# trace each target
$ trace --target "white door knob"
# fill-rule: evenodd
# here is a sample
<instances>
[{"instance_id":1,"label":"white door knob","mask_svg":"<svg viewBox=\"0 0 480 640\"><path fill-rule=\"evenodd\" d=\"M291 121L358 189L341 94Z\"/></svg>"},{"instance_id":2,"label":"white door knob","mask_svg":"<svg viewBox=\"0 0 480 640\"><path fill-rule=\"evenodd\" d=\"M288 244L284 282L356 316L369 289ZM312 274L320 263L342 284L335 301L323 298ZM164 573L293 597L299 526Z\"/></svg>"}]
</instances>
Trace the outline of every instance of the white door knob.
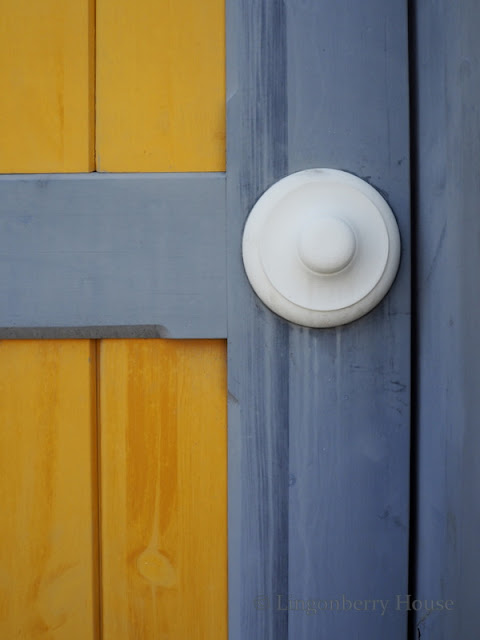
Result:
<instances>
[{"instance_id":1,"label":"white door knob","mask_svg":"<svg viewBox=\"0 0 480 640\"><path fill-rule=\"evenodd\" d=\"M345 268L351 261L354 256L356 248L356 239L355 234L349 224L339 217L330 215L310 215L304 222L298 235L297 244L298 255L306 267L319 274L335 273Z\"/></svg>"},{"instance_id":2,"label":"white door knob","mask_svg":"<svg viewBox=\"0 0 480 640\"><path fill-rule=\"evenodd\" d=\"M400 239L396 220L389 206L380 194L366 182L348 173L329 169L312 169L293 174L279 181L260 197L248 217L243 236L243 256L246 273L255 292L269 308L284 318L301 325L315 327L332 327L350 322L364 315L377 305L390 288L398 269L400 254Z\"/></svg>"}]
</instances>

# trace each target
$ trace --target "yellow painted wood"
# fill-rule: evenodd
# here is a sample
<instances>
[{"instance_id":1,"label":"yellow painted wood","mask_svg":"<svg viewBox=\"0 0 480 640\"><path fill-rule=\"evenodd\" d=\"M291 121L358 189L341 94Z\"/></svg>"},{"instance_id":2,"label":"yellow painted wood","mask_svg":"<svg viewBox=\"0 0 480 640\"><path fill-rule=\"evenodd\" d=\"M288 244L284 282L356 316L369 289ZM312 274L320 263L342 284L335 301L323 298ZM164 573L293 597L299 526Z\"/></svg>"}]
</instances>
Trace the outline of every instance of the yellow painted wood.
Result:
<instances>
[{"instance_id":1,"label":"yellow painted wood","mask_svg":"<svg viewBox=\"0 0 480 640\"><path fill-rule=\"evenodd\" d=\"M96 392L95 387L95 351L90 341L1 341L0 350L0 638L7 640L18 638L29 640L98 640L98 583L96 469L97 465L95 427Z\"/></svg>"},{"instance_id":2,"label":"yellow painted wood","mask_svg":"<svg viewBox=\"0 0 480 640\"><path fill-rule=\"evenodd\" d=\"M225 171L225 71L224 0L97 0L97 171L176 171Z\"/></svg>"},{"instance_id":3,"label":"yellow painted wood","mask_svg":"<svg viewBox=\"0 0 480 640\"><path fill-rule=\"evenodd\" d=\"M0 173L73 172L94 170L94 0L0 0L0 93Z\"/></svg>"},{"instance_id":4,"label":"yellow painted wood","mask_svg":"<svg viewBox=\"0 0 480 640\"><path fill-rule=\"evenodd\" d=\"M105 638L128 640L227 640L226 389L226 344L221 341L110 340L101 342L100 366L102 584L103 633Z\"/></svg>"}]
</instances>

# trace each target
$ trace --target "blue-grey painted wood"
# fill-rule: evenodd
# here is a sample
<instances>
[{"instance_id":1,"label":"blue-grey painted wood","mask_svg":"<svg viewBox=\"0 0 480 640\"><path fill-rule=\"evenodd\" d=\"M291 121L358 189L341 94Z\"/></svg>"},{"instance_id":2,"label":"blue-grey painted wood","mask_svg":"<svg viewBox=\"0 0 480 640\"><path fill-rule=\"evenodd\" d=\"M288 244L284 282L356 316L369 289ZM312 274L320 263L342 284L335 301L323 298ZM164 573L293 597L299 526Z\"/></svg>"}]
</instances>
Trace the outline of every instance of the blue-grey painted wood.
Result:
<instances>
[{"instance_id":1,"label":"blue-grey painted wood","mask_svg":"<svg viewBox=\"0 0 480 640\"><path fill-rule=\"evenodd\" d=\"M319 2L287 2L288 81L289 109L289 171L294 171L311 166L326 166L346 170L364 178L384 193L398 220L403 246L402 265L395 284L383 305L356 323L330 331L291 330L290 339L290 414L289 591L292 598L332 600L341 610L307 615L293 611L289 619L289 638L359 638L399 640L406 637L407 612L397 609L397 596L407 593L409 513L410 290L409 248L410 204L409 167L409 112L407 6L406 0ZM385 600L385 611L377 601L375 612L348 612L349 603L357 600L366 601Z\"/></svg>"},{"instance_id":2,"label":"blue-grey painted wood","mask_svg":"<svg viewBox=\"0 0 480 640\"><path fill-rule=\"evenodd\" d=\"M2 176L0 182L0 338L33 337L122 337L221 338L226 336L226 310L225 175L220 174L86 174L73 176Z\"/></svg>"},{"instance_id":3,"label":"blue-grey painted wood","mask_svg":"<svg viewBox=\"0 0 480 640\"><path fill-rule=\"evenodd\" d=\"M416 144L417 160L416 183L417 325L418 337L417 400L416 404L418 491L416 510L417 536L415 597L423 604L416 614L415 639L430 640L472 639L478 637L480 624L478 597L480 590L480 464L480 396L478 390L480 375L480 300L478 283L480 270L480 167L479 160L480 114L480 4L476 1L423 0L415 4L414 27L416 86ZM434 603L452 601L448 610Z\"/></svg>"},{"instance_id":4,"label":"blue-grey painted wood","mask_svg":"<svg viewBox=\"0 0 480 640\"><path fill-rule=\"evenodd\" d=\"M288 368L288 325L277 318L258 301L246 279L241 259L241 238L246 215L260 194L269 186L287 173L286 52L284 44L286 35L285 8L283 1L227 0L227 229L228 291L228 372L229 404L228 426L229 548L229 640L285 640L288 634L288 614L272 607L274 594L288 592Z\"/></svg>"},{"instance_id":5,"label":"blue-grey painted wood","mask_svg":"<svg viewBox=\"0 0 480 640\"><path fill-rule=\"evenodd\" d=\"M229 437L230 639L309 640L315 638L405 639L407 611L397 607L397 597L407 593L409 515L410 277L407 11L406 0L384 0L321 2L312 0L260 3L249 0L230 0L228 7L227 64L228 109L227 204L229 387ZM350 326L329 330L311 330L286 323L266 309L249 288L241 264L241 231L251 205L270 184L291 171L320 166L346 170L363 177L385 194L397 217L402 237L402 260L399 275L385 301L373 312ZM346 610L356 599L377 606L375 611ZM319 606L336 607L340 610L317 611ZM318 612L300 610L308 603ZM379 600L386 601L385 613Z\"/></svg>"}]
</instances>

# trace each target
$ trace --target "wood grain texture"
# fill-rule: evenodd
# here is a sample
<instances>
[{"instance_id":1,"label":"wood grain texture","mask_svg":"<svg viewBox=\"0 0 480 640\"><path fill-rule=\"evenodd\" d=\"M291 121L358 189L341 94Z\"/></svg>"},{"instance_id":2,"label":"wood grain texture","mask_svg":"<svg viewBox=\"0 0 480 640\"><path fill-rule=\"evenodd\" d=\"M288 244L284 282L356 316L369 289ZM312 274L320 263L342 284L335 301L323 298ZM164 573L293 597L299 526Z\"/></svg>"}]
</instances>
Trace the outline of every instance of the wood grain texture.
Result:
<instances>
[{"instance_id":1,"label":"wood grain texture","mask_svg":"<svg viewBox=\"0 0 480 640\"><path fill-rule=\"evenodd\" d=\"M287 14L289 53L288 96L302 96L289 111L289 171L315 166L345 169L363 178L380 190L396 214L402 241L401 268L391 291L374 311L351 325L320 332L292 327L290 337L289 389L290 393L289 591L301 598L348 599L387 599L390 605L385 614L357 615L341 610L330 615L289 615L289 638L306 640L312 636L405 639L408 612L396 609L396 596L408 591L410 415L410 211L407 1L371 0L365 4L352 0L322 4L312 1L288 4Z\"/></svg>"},{"instance_id":2,"label":"wood grain texture","mask_svg":"<svg viewBox=\"0 0 480 640\"><path fill-rule=\"evenodd\" d=\"M2 61L0 69L0 84L2 96L0 103L0 173L77 172L94 170L94 0L48 0L33 3L28 0L3 0L0 14L0 54Z\"/></svg>"},{"instance_id":3,"label":"wood grain texture","mask_svg":"<svg viewBox=\"0 0 480 640\"><path fill-rule=\"evenodd\" d=\"M145 336L145 326L155 329L151 334L166 337L226 337L225 210L225 179L222 174L88 175L78 176L0 177L0 326L6 330L1 337L16 337L14 329L35 329L28 337L39 336L40 327L79 328L78 337L83 336L82 327L98 328L89 337L106 337L118 328L116 336Z\"/></svg>"},{"instance_id":4,"label":"wood grain texture","mask_svg":"<svg viewBox=\"0 0 480 640\"><path fill-rule=\"evenodd\" d=\"M285 43L286 31L285 4L279 1L260 3L247 0L227 0L227 140L227 223L229 443L229 640L261 639L266 640L285 640L288 636L288 614L271 605L276 593L288 594L288 456L289 447L288 325L266 310L257 300L246 279L241 259L241 239L246 216L260 194L269 186L287 173L287 104L286 83L287 63Z\"/></svg>"},{"instance_id":5,"label":"wood grain texture","mask_svg":"<svg viewBox=\"0 0 480 640\"><path fill-rule=\"evenodd\" d=\"M406 1L360 3L350 0L333 3L303 2L273 2L263 6L249 0L227 2L227 95L227 173L229 393L229 459L230 637L302 640L345 637L405 639L407 612L395 610L395 596L407 590L408 554L410 343L409 194L407 8ZM243 271L239 249L244 221L255 200L271 183L289 172L310 167L328 167L354 172L382 191L396 214L402 237L402 261L399 275L388 297L372 313L351 325L331 330L311 330L288 324L267 310L251 291ZM336 600L344 595L347 600L383 598L391 603L386 615L351 613L342 609L314 615L284 609L285 600Z\"/></svg>"},{"instance_id":6,"label":"wood grain texture","mask_svg":"<svg viewBox=\"0 0 480 640\"><path fill-rule=\"evenodd\" d=\"M101 343L100 360L102 564L104 638L156 640L162 638L227 640L226 461L226 350L224 341L106 340Z\"/></svg>"},{"instance_id":7,"label":"wood grain texture","mask_svg":"<svg viewBox=\"0 0 480 640\"><path fill-rule=\"evenodd\" d=\"M95 352L90 341L0 342L0 499L2 506L0 525L0 637L5 638L68 640L98 640L97 524Z\"/></svg>"},{"instance_id":8,"label":"wood grain texture","mask_svg":"<svg viewBox=\"0 0 480 640\"><path fill-rule=\"evenodd\" d=\"M451 638L473 638L477 636L480 620L477 595L480 569L480 515L478 495L480 468L478 461L480 450L479 414L480 344L478 337L480 306L478 291L480 220L478 213L480 186L478 178L478 141L480 134L479 88L480 84L480 6L473 0L458 3L426 1L414 4L412 36L415 81L416 205L417 307L417 400L416 405L417 439L416 564L414 595L421 601L453 601L449 610L437 608L428 613L424 607L417 611L412 636L424 640L447 640Z\"/></svg>"},{"instance_id":9,"label":"wood grain texture","mask_svg":"<svg viewBox=\"0 0 480 640\"><path fill-rule=\"evenodd\" d=\"M225 171L225 67L224 0L208 0L204 3L193 0L140 0L134 3L127 0L97 0L97 171Z\"/></svg>"}]
</instances>

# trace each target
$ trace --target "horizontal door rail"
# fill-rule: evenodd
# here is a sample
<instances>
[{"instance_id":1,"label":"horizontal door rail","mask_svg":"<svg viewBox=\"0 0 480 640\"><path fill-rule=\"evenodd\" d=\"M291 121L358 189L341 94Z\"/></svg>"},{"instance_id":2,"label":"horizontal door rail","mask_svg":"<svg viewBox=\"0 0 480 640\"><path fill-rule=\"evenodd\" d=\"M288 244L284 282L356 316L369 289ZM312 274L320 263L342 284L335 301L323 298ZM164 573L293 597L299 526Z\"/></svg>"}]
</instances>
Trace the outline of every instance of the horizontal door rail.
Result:
<instances>
[{"instance_id":1,"label":"horizontal door rail","mask_svg":"<svg viewBox=\"0 0 480 640\"><path fill-rule=\"evenodd\" d=\"M98 174L17 176L0 176L0 338L86 338L131 337L226 338L225 174L221 173L167 174Z\"/></svg>"}]
</instances>

